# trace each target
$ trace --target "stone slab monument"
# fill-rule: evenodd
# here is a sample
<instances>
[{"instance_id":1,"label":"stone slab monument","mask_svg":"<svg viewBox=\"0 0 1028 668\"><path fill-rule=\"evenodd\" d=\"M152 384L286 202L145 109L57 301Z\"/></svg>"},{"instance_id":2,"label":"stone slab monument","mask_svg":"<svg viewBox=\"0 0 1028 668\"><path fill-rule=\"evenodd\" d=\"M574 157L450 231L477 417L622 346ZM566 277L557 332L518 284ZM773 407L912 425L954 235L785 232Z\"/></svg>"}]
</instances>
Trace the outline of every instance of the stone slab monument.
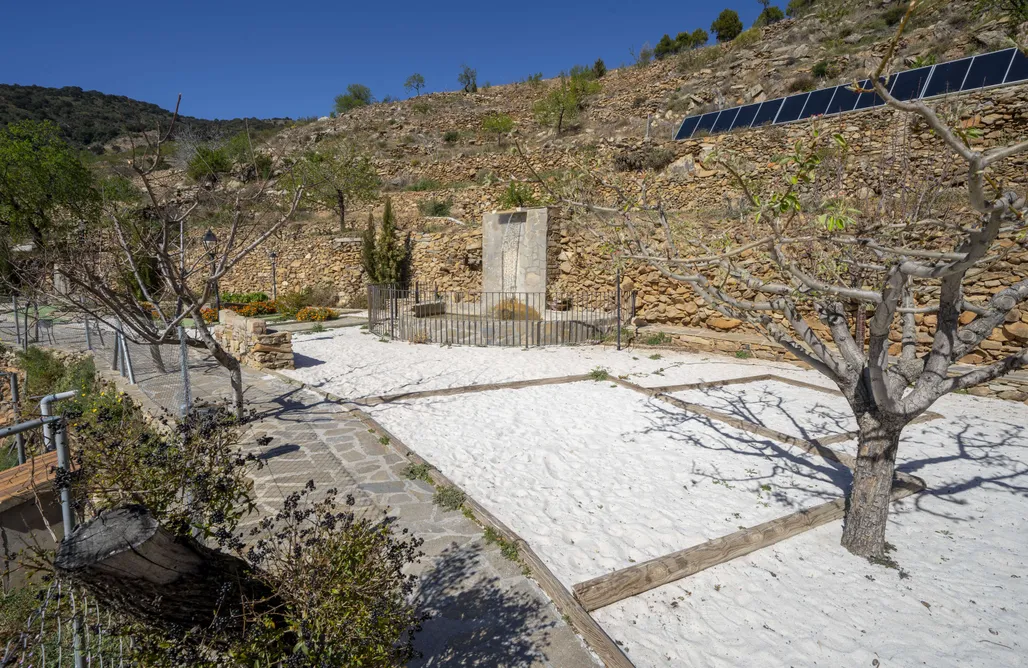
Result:
<instances>
[{"instance_id":1,"label":"stone slab monument","mask_svg":"<svg viewBox=\"0 0 1028 668\"><path fill-rule=\"evenodd\" d=\"M483 291L488 292L546 293L548 208L538 208L488 213L483 216Z\"/></svg>"}]
</instances>

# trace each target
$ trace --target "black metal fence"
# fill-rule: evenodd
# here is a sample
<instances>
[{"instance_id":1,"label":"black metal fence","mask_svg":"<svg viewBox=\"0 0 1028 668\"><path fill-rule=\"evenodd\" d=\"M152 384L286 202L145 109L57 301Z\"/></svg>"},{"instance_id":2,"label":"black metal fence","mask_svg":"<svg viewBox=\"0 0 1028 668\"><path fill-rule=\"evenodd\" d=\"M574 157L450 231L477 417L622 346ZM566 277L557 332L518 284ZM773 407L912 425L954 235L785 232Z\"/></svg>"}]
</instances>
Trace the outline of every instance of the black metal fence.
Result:
<instances>
[{"instance_id":1,"label":"black metal fence","mask_svg":"<svg viewBox=\"0 0 1028 668\"><path fill-rule=\"evenodd\" d=\"M605 292L549 293L458 291L444 291L415 284L413 288L394 285L370 285L368 289L369 329L388 338L418 343L521 347L597 343L617 336L621 325L634 315L634 294L621 295L619 291Z\"/></svg>"}]
</instances>

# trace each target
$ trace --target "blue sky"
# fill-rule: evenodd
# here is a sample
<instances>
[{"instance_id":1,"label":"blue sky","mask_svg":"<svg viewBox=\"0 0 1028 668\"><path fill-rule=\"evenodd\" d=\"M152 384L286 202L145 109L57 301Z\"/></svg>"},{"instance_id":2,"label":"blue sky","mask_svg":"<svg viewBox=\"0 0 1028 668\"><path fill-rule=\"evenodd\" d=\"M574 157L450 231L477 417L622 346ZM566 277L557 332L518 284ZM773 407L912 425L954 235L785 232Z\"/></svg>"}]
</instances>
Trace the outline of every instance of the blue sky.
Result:
<instances>
[{"instance_id":1,"label":"blue sky","mask_svg":"<svg viewBox=\"0 0 1028 668\"><path fill-rule=\"evenodd\" d=\"M589 64L601 56L610 68L630 61L629 48L656 42L662 34L708 27L722 9L732 6L748 28L761 10L757 0L733 0L724 4L657 0L648 3L520 0L516 2L345 2L186 0L167 2L107 0L7 0L0 16L0 82L60 87L72 85L173 107L176 94L183 93L182 113L207 118L303 116L328 114L334 97L354 81L368 85L376 97L406 97L402 82L414 71L425 76L428 91L453 90L462 62L478 70L478 83L510 83L540 70L547 78L577 63Z\"/></svg>"}]
</instances>

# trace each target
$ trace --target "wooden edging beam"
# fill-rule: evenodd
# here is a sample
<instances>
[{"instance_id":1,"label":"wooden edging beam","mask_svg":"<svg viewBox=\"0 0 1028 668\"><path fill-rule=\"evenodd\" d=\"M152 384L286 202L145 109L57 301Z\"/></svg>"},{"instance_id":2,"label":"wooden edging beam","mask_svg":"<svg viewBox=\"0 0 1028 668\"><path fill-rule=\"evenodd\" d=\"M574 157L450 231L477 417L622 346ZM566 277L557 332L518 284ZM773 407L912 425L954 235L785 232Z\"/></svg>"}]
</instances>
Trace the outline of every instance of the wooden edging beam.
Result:
<instances>
[{"instance_id":1,"label":"wooden edging beam","mask_svg":"<svg viewBox=\"0 0 1028 668\"><path fill-rule=\"evenodd\" d=\"M686 549L641 563L577 584L573 588L574 594L585 610L590 612L663 585L668 584L711 567L753 552L832 521L844 518L847 500L841 498L720 537ZM893 502L925 489L923 482L913 477L895 480L892 495Z\"/></svg>"},{"instance_id":2,"label":"wooden edging beam","mask_svg":"<svg viewBox=\"0 0 1028 668\"><path fill-rule=\"evenodd\" d=\"M416 391L371 397L349 401L348 403L355 406L368 407L404 400L415 400L434 397L508 389L519 389L529 387L571 383L584 381L593 378L587 374L549 378L535 379L446 388L435 390Z\"/></svg>"}]
</instances>

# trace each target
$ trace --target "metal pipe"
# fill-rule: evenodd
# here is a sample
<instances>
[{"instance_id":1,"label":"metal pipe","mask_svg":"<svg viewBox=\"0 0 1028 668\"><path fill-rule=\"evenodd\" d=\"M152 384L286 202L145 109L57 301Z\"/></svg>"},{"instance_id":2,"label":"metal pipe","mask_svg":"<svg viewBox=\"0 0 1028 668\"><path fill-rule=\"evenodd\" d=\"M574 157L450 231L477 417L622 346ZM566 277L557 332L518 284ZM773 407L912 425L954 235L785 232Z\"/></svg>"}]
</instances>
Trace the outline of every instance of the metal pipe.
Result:
<instances>
[{"instance_id":1,"label":"metal pipe","mask_svg":"<svg viewBox=\"0 0 1028 668\"><path fill-rule=\"evenodd\" d=\"M93 350L92 343L89 320L88 316L84 316L85 332L85 336L86 340L87 350Z\"/></svg>"},{"instance_id":2,"label":"metal pipe","mask_svg":"<svg viewBox=\"0 0 1028 668\"><path fill-rule=\"evenodd\" d=\"M621 325L622 321L621 298L621 269L619 265L616 271L616 299L617 321L617 349L619 352L622 348L622 342Z\"/></svg>"},{"instance_id":3,"label":"metal pipe","mask_svg":"<svg viewBox=\"0 0 1028 668\"><path fill-rule=\"evenodd\" d=\"M122 332L122 343L123 363L123 367L131 384L136 384L129 346L128 346L124 335Z\"/></svg>"},{"instance_id":4,"label":"metal pipe","mask_svg":"<svg viewBox=\"0 0 1028 668\"><path fill-rule=\"evenodd\" d=\"M5 438L13 435L19 437L22 433L63 420L62 416L50 416L43 418L38 418L28 421L14 424L0 429L0 438ZM26 462L19 461L20 465Z\"/></svg>"},{"instance_id":5,"label":"metal pipe","mask_svg":"<svg viewBox=\"0 0 1028 668\"><path fill-rule=\"evenodd\" d=\"M182 417L187 417L191 409L192 400L188 366L188 350L186 342L185 327L181 325L177 328L180 341L180 368L183 386L183 402L180 408Z\"/></svg>"},{"instance_id":6,"label":"metal pipe","mask_svg":"<svg viewBox=\"0 0 1028 668\"><path fill-rule=\"evenodd\" d=\"M18 317L18 303L16 295L12 295L12 301L14 321L16 329L16 341L19 346L22 342L21 335L21 330L20 323Z\"/></svg>"},{"instance_id":7,"label":"metal pipe","mask_svg":"<svg viewBox=\"0 0 1028 668\"><path fill-rule=\"evenodd\" d=\"M51 409L51 404L54 402L72 398L79 394L75 391L67 391L60 393L56 393L44 396L40 401L40 413L44 418L52 416ZM52 450L56 447L56 443L54 439L54 434L49 424L45 424L43 429L44 441L44 450L48 451Z\"/></svg>"},{"instance_id":8,"label":"metal pipe","mask_svg":"<svg viewBox=\"0 0 1028 668\"><path fill-rule=\"evenodd\" d=\"M8 372L8 376L10 387L12 409L16 420L19 413L19 399L18 378L16 372ZM25 441L20 431L13 432L16 436L16 445L19 464L24 464L26 460Z\"/></svg>"}]
</instances>

